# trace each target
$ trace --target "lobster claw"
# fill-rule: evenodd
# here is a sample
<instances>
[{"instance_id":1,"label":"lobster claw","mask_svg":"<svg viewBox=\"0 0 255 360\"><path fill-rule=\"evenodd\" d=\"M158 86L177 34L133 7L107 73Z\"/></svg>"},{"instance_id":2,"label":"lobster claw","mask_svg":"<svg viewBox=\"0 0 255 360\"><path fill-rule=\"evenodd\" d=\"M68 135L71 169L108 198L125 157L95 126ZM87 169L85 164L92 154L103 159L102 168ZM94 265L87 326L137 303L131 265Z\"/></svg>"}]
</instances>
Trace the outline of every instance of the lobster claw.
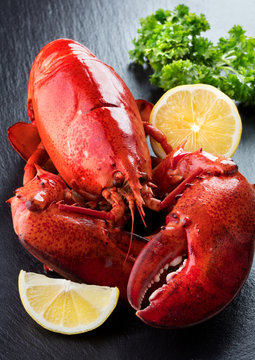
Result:
<instances>
[{"instance_id":1,"label":"lobster claw","mask_svg":"<svg viewBox=\"0 0 255 360\"><path fill-rule=\"evenodd\" d=\"M115 286L119 288L122 301L126 302L126 288L129 275L135 259L147 240L135 234L132 237L132 245L127 256L130 243L131 235L119 227L112 227L103 220L82 214L63 211L60 206L66 200L65 195L68 189L59 176L50 173L36 166L37 174L31 181L15 192L15 196L8 200L11 205L14 229L22 245L36 258L48 267L66 278L76 281L108 286Z\"/></svg>"},{"instance_id":2,"label":"lobster claw","mask_svg":"<svg viewBox=\"0 0 255 360\"><path fill-rule=\"evenodd\" d=\"M190 326L208 319L222 310L234 297L240 289L247 277L251 266L254 252L255 214L255 200L254 187L238 172L232 177L228 177L228 187L223 187L226 177L207 176L204 180L198 179L184 192L172 211L167 217L167 225L157 234L151 237L150 241L140 253L133 268L129 279L127 291L129 302L137 310L137 316L150 325L158 327L171 328Z\"/></svg>"}]
</instances>

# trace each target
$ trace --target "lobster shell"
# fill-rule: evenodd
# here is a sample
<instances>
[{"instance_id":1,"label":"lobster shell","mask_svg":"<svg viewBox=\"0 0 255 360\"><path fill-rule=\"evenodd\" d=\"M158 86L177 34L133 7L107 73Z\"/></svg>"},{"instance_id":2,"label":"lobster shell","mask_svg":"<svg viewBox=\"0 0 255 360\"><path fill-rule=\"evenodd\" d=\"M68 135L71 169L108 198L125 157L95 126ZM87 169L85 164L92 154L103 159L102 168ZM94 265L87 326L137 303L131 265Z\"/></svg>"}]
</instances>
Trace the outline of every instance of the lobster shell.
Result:
<instances>
[{"instance_id":1,"label":"lobster shell","mask_svg":"<svg viewBox=\"0 0 255 360\"><path fill-rule=\"evenodd\" d=\"M136 103L131 93L121 78L111 67L100 61L84 46L72 40L66 39L59 39L46 45L37 56L31 70L28 89L28 112L31 120L35 123L42 142L46 150L58 171L67 184L78 192L82 194L83 190L96 196L100 196L103 189L113 187L113 174L119 170L124 175L138 201L142 202L140 195L141 186L137 175L138 170L151 176L151 161L143 126Z\"/></svg>"}]
</instances>

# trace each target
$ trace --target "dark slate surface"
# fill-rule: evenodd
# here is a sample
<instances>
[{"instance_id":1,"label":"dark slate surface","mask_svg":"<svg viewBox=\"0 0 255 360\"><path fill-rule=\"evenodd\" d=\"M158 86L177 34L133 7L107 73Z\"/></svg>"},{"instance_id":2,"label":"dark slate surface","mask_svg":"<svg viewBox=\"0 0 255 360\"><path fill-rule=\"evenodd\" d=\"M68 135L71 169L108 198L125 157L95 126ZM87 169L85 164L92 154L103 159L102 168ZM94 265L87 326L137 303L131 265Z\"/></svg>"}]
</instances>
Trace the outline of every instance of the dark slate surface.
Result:
<instances>
[{"instance_id":1,"label":"dark slate surface","mask_svg":"<svg viewBox=\"0 0 255 360\"><path fill-rule=\"evenodd\" d=\"M117 308L104 325L92 332L82 335L69 337L48 332L35 323L25 312L20 302L17 285L17 280L20 269L28 271L43 272L42 266L23 249L13 231L9 207L5 202L13 193L14 189L21 185L24 163L7 143L6 128L15 122L27 120L26 109L26 95L29 72L34 58L40 49L48 42L60 37L70 37L85 44L102 60L114 67L127 83L135 97L156 101L161 94L150 86L145 74L131 69L128 51L132 46L131 41L139 24L139 18L148 15L160 7L171 8L177 5L180 1L148 0L93 0L51 0L15 0L11 1L0 0L0 37L1 114L0 189L1 193L0 282L0 359L155 359L228 359L249 360L255 358L255 343L254 339L255 321L255 270L254 266L247 281L238 297L221 314L206 322L191 328L171 331L157 329L146 326L136 317L132 309ZM233 24L242 24L250 35L254 35L255 6L253 0L206 0L191 0L187 2L192 11L205 13L212 27L208 34L213 41L225 34ZM240 108L244 127L241 143L234 158L238 163L241 170L251 182L255 182L255 139L254 108Z\"/></svg>"}]
</instances>

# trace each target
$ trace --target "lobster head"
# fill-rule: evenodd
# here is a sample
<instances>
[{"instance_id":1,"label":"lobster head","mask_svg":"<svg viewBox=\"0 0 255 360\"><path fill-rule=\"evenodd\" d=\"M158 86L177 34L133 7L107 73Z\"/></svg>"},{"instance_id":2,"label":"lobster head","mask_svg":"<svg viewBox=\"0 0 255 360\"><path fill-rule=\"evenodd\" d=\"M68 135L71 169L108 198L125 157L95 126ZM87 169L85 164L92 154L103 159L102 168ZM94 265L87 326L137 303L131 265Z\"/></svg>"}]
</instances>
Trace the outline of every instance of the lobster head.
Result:
<instances>
[{"instance_id":1,"label":"lobster head","mask_svg":"<svg viewBox=\"0 0 255 360\"><path fill-rule=\"evenodd\" d=\"M58 39L46 45L37 56L32 67L29 80L27 108L31 121L35 124L43 144L58 171L69 186L87 199L99 202L103 189L116 187L120 189L119 193L129 202L134 201L141 211L143 200L140 193L142 187L141 182L145 176L151 179L151 162L143 125L137 105L129 89L120 77L111 67L100 61L96 57L89 49L75 41L67 39Z\"/></svg>"}]
</instances>

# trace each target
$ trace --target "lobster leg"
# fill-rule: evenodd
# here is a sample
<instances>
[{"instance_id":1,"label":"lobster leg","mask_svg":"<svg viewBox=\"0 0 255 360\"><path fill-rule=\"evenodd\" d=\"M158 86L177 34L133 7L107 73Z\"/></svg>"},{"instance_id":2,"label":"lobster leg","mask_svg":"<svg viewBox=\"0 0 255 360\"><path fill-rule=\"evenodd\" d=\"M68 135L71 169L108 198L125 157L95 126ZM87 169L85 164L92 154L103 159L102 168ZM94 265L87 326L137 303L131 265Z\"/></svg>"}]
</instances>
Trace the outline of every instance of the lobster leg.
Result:
<instances>
[{"instance_id":1,"label":"lobster leg","mask_svg":"<svg viewBox=\"0 0 255 360\"><path fill-rule=\"evenodd\" d=\"M28 183L29 181L33 179L36 174L37 170L36 172L35 164L42 166L49 158L49 157L42 143L40 142L35 150L28 159L24 169L24 173L23 182L24 185Z\"/></svg>"},{"instance_id":2,"label":"lobster leg","mask_svg":"<svg viewBox=\"0 0 255 360\"><path fill-rule=\"evenodd\" d=\"M137 104L140 115L143 122L144 128L146 135L150 135L154 140L160 143L166 154L170 153L173 150L171 146L168 142L166 136L158 129L149 123L150 116L152 109L154 105L148 101L139 99L140 100L136 100L136 104Z\"/></svg>"},{"instance_id":3,"label":"lobster leg","mask_svg":"<svg viewBox=\"0 0 255 360\"><path fill-rule=\"evenodd\" d=\"M117 193L117 191L113 188L111 189L107 189L103 190L102 195L107 201L108 205L112 207L110 211L105 211L92 209L82 206L60 204L59 206L61 210L76 213L93 216L96 218L101 219L108 220L112 225L117 226L124 226L127 221L127 217L125 214L127 207L121 195Z\"/></svg>"},{"instance_id":4,"label":"lobster leg","mask_svg":"<svg viewBox=\"0 0 255 360\"><path fill-rule=\"evenodd\" d=\"M149 123L150 115L154 105L146 100L142 99L138 99L137 101L136 99L136 104L138 108L141 118L144 124L145 123Z\"/></svg>"},{"instance_id":5,"label":"lobster leg","mask_svg":"<svg viewBox=\"0 0 255 360\"><path fill-rule=\"evenodd\" d=\"M144 123L144 127L146 135L149 135L156 141L161 145L166 154L170 153L173 150L171 146L168 142L166 137L160 130L156 128L152 125L148 123Z\"/></svg>"},{"instance_id":6,"label":"lobster leg","mask_svg":"<svg viewBox=\"0 0 255 360\"><path fill-rule=\"evenodd\" d=\"M127 207L122 197L116 190L117 189L111 188L113 189L107 189L103 190L102 195L112 206L111 210L109 212L112 216L114 218L114 222L115 226L124 226L127 221L125 214Z\"/></svg>"}]
</instances>

